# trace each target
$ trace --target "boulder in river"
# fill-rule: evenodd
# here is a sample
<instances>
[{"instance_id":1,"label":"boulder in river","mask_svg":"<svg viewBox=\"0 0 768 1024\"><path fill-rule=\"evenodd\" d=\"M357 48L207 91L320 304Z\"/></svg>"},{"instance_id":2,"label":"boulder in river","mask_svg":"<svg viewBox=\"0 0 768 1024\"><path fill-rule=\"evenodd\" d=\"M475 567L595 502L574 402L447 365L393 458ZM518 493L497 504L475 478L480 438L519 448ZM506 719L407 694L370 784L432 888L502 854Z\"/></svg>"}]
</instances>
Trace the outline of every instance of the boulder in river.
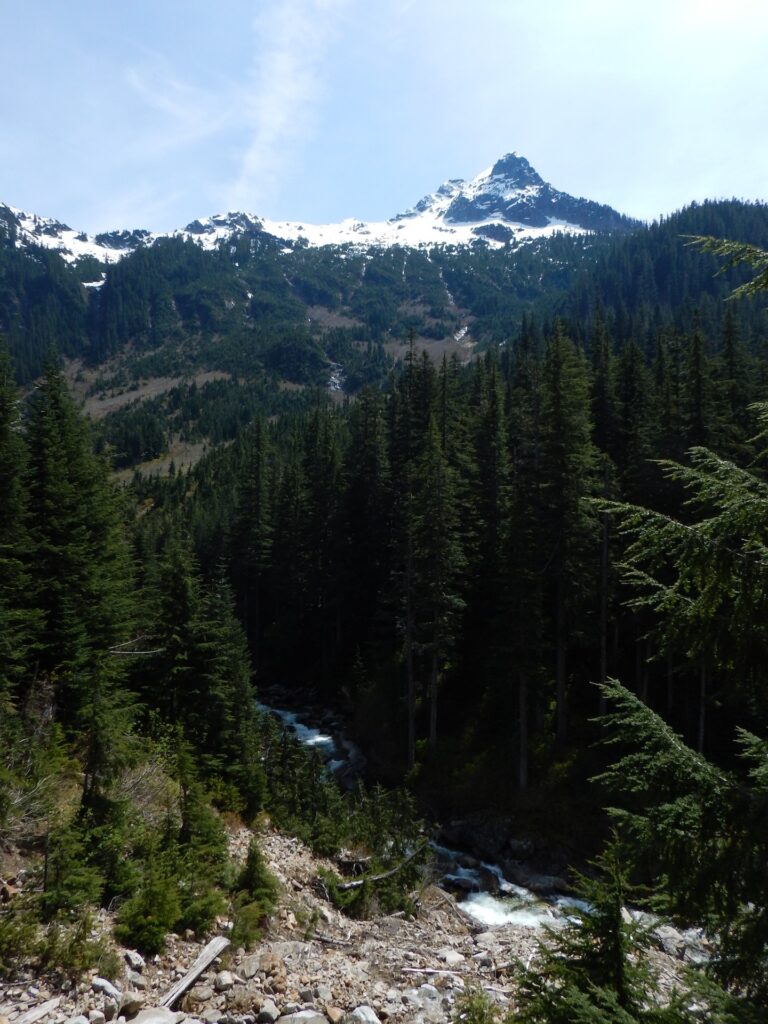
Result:
<instances>
[{"instance_id":1,"label":"boulder in river","mask_svg":"<svg viewBox=\"0 0 768 1024\"><path fill-rule=\"evenodd\" d=\"M443 877L440 881L442 887L451 892L466 894L479 891L479 885L476 879L465 875L450 874Z\"/></svg>"},{"instance_id":2,"label":"boulder in river","mask_svg":"<svg viewBox=\"0 0 768 1024\"><path fill-rule=\"evenodd\" d=\"M685 939L679 930L669 924L662 924L657 927L652 934L660 946L667 954L678 958L682 958L684 953L686 944Z\"/></svg>"},{"instance_id":3,"label":"boulder in river","mask_svg":"<svg viewBox=\"0 0 768 1024\"><path fill-rule=\"evenodd\" d=\"M570 887L566 880L556 875L540 874L534 871L527 866L511 859L503 864L503 871L506 878L538 895L547 896L568 892Z\"/></svg>"}]
</instances>

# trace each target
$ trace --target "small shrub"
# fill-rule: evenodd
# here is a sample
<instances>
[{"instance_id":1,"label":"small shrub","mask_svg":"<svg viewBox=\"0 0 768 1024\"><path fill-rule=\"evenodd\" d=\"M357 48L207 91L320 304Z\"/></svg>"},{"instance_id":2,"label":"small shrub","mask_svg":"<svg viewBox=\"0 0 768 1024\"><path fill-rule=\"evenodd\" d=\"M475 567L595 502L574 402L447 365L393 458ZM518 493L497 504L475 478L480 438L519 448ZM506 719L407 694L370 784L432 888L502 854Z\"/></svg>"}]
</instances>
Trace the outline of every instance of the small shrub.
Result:
<instances>
[{"instance_id":1,"label":"small shrub","mask_svg":"<svg viewBox=\"0 0 768 1024\"><path fill-rule=\"evenodd\" d=\"M253 946L261 937L269 918L274 911L279 893L279 883L269 869L255 837L251 839L246 860L234 884L235 889L232 941L234 946L242 945L247 948Z\"/></svg>"},{"instance_id":2,"label":"small shrub","mask_svg":"<svg viewBox=\"0 0 768 1024\"><path fill-rule=\"evenodd\" d=\"M279 885L276 878L270 871L255 836L250 843L246 860L235 885L238 892L246 893L252 901L260 902L266 906L269 912L273 911L279 892Z\"/></svg>"},{"instance_id":3,"label":"small shrub","mask_svg":"<svg viewBox=\"0 0 768 1024\"><path fill-rule=\"evenodd\" d=\"M477 987L470 987L459 998L456 1005L457 1015L456 1019L464 1024L495 1024L499 1019L499 1013L491 998L481 989Z\"/></svg>"},{"instance_id":4,"label":"small shrub","mask_svg":"<svg viewBox=\"0 0 768 1024\"><path fill-rule=\"evenodd\" d=\"M0 908L0 977L10 973L12 969L34 960L38 951L38 935L39 929L36 908L30 901L16 898L7 905Z\"/></svg>"},{"instance_id":5,"label":"small shrub","mask_svg":"<svg viewBox=\"0 0 768 1024\"><path fill-rule=\"evenodd\" d=\"M182 903L180 915L174 925L178 929L190 929L200 936L210 930L217 916L226 909L225 901L219 892L211 888L207 888L203 891L196 893L187 899L182 899Z\"/></svg>"},{"instance_id":6,"label":"small shrub","mask_svg":"<svg viewBox=\"0 0 768 1024\"><path fill-rule=\"evenodd\" d=\"M270 914L261 902L236 902L233 911L233 926L230 938L234 948L241 946L248 950L252 948L262 937L269 919Z\"/></svg>"},{"instance_id":7,"label":"small shrub","mask_svg":"<svg viewBox=\"0 0 768 1024\"><path fill-rule=\"evenodd\" d=\"M167 933L171 931L181 915L181 906L176 883L163 858L150 858L145 879L138 892L125 903L118 914L118 922L115 928L115 934L119 941L149 955L164 952Z\"/></svg>"},{"instance_id":8,"label":"small shrub","mask_svg":"<svg viewBox=\"0 0 768 1024\"><path fill-rule=\"evenodd\" d=\"M96 970L100 975L113 979L119 976L121 968L120 960L114 948L101 937L93 939L92 934L94 918L90 912L84 910L74 922L60 917L51 922L39 947L39 959L42 967L76 981L87 971Z\"/></svg>"}]
</instances>

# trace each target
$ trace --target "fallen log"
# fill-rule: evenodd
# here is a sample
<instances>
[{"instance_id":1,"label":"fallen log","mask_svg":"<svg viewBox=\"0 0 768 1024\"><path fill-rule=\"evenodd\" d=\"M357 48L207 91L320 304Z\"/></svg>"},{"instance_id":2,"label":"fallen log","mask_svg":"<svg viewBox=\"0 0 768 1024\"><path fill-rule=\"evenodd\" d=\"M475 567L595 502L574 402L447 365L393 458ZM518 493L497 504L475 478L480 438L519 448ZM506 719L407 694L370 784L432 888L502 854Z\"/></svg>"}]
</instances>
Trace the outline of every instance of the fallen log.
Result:
<instances>
[{"instance_id":1,"label":"fallen log","mask_svg":"<svg viewBox=\"0 0 768 1024\"><path fill-rule=\"evenodd\" d=\"M16 1024L33 1024L47 1016L55 1010L61 1002L61 998L57 997L49 1000L34 1008L28 1011L18 1018Z\"/></svg>"},{"instance_id":2,"label":"fallen log","mask_svg":"<svg viewBox=\"0 0 768 1024\"><path fill-rule=\"evenodd\" d=\"M478 922L470 916L467 912L463 911L459 905L451 898L449 898L447 894L436 889L441 898L441 903L451 910L465 926L475 931L479 930Z\"/></svg>"},{"instance_id":3,"label":"fallen log","mask_svg":"<svg viewBox=\"0 0 768 1024\"><path fill-rule=\"evenodd\" d=\"M404 973L411 973L422 974L430 976L435 976L466 977L466 972L459 972L448 970L440 969L404 967L400 969Z\"/></svg>"},{"instance_id":4,"label":"fallen log","mask_svg":"<svg viewBox=\"0 0 768 1024\"><path fill-rule=\"evenodd\" d=\"M338 892L345 892L361 888L367 883L375 883L380 882L392 877L400 871L409 863L417 857L425 849L427 844L423 843L418 847L402 861L393 868L377 875L368 876L348 882L338 884L336 888Z\"/></svg>"},{"instance_id":5,"label":"fallen log","mask_svg":"<svg viewBox=\"0 0 768 1024\"><path fill-rule=\"evenodd\" d=\"M204 948L187 973L177 981L160 1001L159 1005L169 1008L194 984L197 979L218 956L231 944L228 938L218 937L211 940Z\"/></svg>"},{"instance_id":6,"label":"fallen log","mask_svg":"<svg viewBox=\"0 0 768 1024\"><path fill-rule=\"evenodd\" d=\"M353 945L353 942L349 939L341 939L315 932L311 937L311 938L324 944L345 947L349 947Z\"/></svg>"}]
</instances>

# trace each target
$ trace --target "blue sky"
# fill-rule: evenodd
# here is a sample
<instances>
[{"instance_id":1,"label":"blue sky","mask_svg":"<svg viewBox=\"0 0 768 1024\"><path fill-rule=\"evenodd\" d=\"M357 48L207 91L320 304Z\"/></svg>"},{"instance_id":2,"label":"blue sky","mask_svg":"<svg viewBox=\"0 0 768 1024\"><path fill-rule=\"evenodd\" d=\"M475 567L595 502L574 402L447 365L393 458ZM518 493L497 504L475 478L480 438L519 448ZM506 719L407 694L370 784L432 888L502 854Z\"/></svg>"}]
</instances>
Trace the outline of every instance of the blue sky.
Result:
<instances>
[{"instance_id":1,"label":"blue sky","mask_svg":"<svg viewBox=\"0 0 768 1024\"><path fill-rule=\"evenodd\" d=\"M0 200L93 232L117 226L170 230L203 215L239 208L274 218L325 222L349 216L382 220L410 206L449 177L470 177L510 150L518 150L555 186L648 219L707 197L768 198L768 4L761 0L369 0L0 0L4 40L0 83Z\"/></svg>"}]
</instances>

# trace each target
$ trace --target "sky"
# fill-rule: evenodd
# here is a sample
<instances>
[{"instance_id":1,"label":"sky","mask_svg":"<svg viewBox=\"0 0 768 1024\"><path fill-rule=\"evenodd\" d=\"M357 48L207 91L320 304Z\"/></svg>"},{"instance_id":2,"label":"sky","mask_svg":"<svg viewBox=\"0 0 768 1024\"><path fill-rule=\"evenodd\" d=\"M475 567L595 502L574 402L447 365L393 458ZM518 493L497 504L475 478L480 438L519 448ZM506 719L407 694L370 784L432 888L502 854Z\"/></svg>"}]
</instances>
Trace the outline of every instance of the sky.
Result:
<instances>
[{"instance_id":1,"label":"sky","mask_svg":"<svg viewBox=\"0 0 768 1024\"><path fill-rule=\"evenodd\" d=\"M507 152L518 151L557 189L612 205L622 212L648 221L697 199L731 197L768 200L768 3L761 0L438 0L25 0L0 0L3 45L0 66L0 201L91 231L138 227L167 232L205 215L237 209L280 220L327 223L348 217L382 221L410 207L448 178L470 178Z\"/></svg>"}]
</instances>

